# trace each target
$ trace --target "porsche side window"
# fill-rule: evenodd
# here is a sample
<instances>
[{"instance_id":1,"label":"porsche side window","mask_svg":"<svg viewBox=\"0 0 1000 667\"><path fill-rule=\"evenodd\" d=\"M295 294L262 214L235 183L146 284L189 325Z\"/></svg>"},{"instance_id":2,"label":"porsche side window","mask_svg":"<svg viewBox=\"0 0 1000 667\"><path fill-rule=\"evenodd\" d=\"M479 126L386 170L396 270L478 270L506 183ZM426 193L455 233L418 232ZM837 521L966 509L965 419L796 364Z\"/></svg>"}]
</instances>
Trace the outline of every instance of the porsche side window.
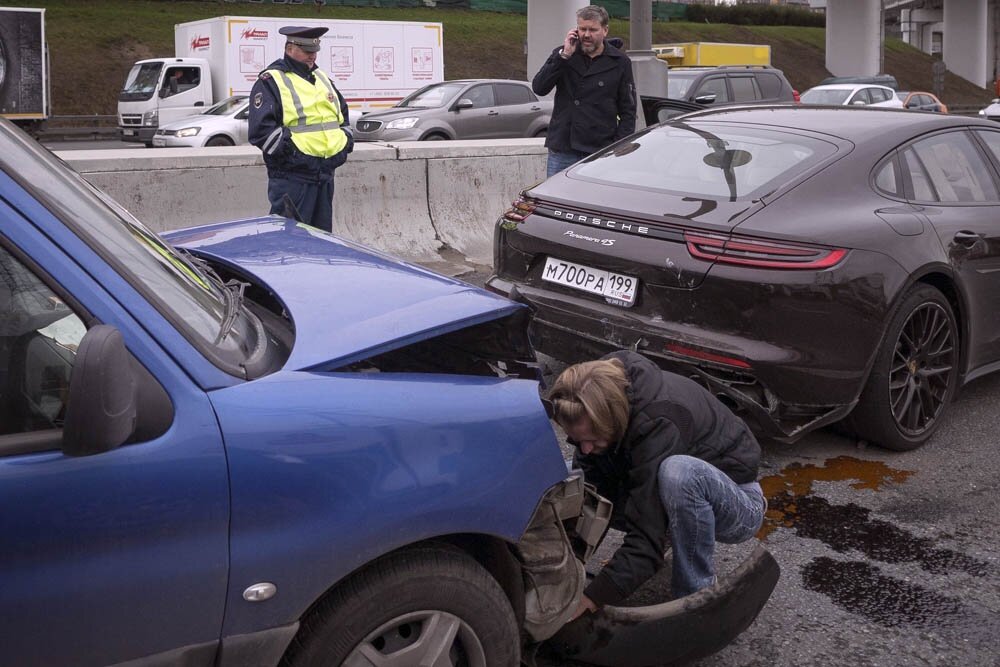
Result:
<instances>
[{"instance_id":1,"label":"porsche side window","mask_svg":"<svg viewBox=\"0 0 1000 667\"><path fill-rule=\"evenodd\" d=\"M0 436L41 430L61 428L65 412L70 377L78 345L86 332L86 327L67 305L26 267L4 248L0 247Z\"/></svg>"},{"instance_id":2,"label":"porsche side window","mask_svg":"<svg viewBox=\"0 0 1000 667\"><path fill-rule=\"evenodd\" d=\"M874 182L877 189L882 192L894 196L900 196L900 191L896 160L893 156L877 168Z\"/></svg>"},{"instance_id":3,"label":"porsche side window","mask_svg":"<svg viewBox=\"0 0 1000 667\"><path fill-rule=\"evenodd\" d=\"M980 138L986 146L988 150L996 161L1000 164L1000 132L990 131L985 131L975 130L976 136Z\"/></svg>"},{"instance_id":4,"label":"porsche side window","mask_svg":"<svg viewBox=\"0 0 1000 667\"><path fill-rule=\"evenodd\" d=\"M987 166L973 144L971 139L965 132L949 132L930 137L914 143L911 148L922 164L937 194L937 199L942 202L976 202L997 201L998 195L996 188Z\"/></svg>"}]
</instances>

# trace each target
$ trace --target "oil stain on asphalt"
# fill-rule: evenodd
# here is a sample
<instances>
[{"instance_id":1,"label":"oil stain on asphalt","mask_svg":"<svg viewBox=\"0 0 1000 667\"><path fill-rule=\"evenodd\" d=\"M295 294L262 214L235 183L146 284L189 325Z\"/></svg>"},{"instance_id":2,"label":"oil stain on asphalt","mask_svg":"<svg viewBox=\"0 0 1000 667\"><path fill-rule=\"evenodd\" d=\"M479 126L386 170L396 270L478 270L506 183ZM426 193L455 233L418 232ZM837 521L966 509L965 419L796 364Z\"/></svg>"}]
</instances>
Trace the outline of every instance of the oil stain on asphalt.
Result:
<instances>
[{"instance_id":1,"label":"oil stain on asphalt","mask_svg":"<svg viewBox=\"0 0 1000 667\"><path fill-rule=\"evenodd\" d=\"M917 537L888 522L872 517L869 509L853 503L838 505L812 494L815 481L850 481L853 488L879 490L890 484L903 484L913 473L909 471L893 469L883 463L841 456L826 461L823 466L793 463L779 473L760 480L768 503L768 512L758 537L763 541L778 527L791 528L799 537L819 540L838 553L861 552L870 560L890 564L913 563L934 576L960 573L983 578L988 572L989 564L956 551L937 547L931 539ZM913 582L886 575L872 562L838 560L820 556L803 567L802 575L805 588L824 594L841 607L885 627L909 626L927 628L951 625L948 621L963 619L960 624L977 635L976 613L963 607L961 601L934 592Z\"/></svg>"}]
</instances>

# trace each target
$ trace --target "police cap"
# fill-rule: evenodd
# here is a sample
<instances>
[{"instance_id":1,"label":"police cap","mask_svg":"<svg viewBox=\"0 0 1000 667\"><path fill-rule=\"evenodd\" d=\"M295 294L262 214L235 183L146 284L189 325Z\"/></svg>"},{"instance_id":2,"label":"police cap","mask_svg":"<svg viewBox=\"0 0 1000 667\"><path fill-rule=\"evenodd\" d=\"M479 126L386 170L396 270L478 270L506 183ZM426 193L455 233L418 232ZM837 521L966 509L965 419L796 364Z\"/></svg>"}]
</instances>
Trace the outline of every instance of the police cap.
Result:
<instances>
[{"instance_id":1,"label":"police cap","mask_svg":"<svg viewBox=\"0 0 1000 667\"><path fill-rule=\"evenodd\" d=\"M329 30L325 27L313 27L287 26L279 29L279 33L286 36L287 43L294 44L306 52L318 52L320 49L320 37Z\"/></svg>"}]
</instances>

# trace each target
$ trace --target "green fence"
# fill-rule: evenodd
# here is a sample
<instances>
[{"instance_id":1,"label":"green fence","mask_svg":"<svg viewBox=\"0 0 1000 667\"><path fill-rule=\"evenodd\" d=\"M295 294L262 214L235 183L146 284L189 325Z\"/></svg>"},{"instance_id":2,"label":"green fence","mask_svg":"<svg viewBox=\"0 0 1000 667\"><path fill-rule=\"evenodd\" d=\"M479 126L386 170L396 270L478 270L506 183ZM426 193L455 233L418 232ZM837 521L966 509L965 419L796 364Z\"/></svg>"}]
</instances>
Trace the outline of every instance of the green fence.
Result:
<instances>
[{"instance_id":1,"label":"green fence","mask_svg":"<svg viewBox=\"0 0 1000 667\"><path fill-rule=\"evenodd\" d=\"M331 6L408 8L415 7L459 8L476 10L525 14L527 10L527 0L226 0L226 2L241 2L253 4L320 4ZM683 20L687 5L673 2L653 2L653 19L658 20ZM625 18L629 16L629 0L607 0L594 3L603 6L613 18Z\"/></svg>"}]
</instances>

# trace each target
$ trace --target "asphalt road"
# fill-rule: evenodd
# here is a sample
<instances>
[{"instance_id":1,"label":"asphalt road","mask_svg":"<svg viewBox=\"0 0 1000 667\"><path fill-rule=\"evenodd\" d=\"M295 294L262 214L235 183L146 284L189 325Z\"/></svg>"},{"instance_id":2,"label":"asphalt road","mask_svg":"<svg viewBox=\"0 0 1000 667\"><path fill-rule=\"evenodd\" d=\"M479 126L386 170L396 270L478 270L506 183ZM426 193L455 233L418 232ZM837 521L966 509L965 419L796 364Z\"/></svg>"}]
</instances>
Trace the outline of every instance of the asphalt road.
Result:
<instances>
[{"instance_id":1,"label":"asphalt road","mask_svg":"<svg viewBox=\"0 0 1000 667\"><path fill-rule=\"evenodd\" d=\"M1000 412L1000 376L977 381L963 389L934 439L918 451L903 453L884 451L827 430L811 434L793 445L764 441L761 479L770 507L760 537L779 563L783 572L772 597L753 625L726 649L698 663L701 667L898 666L1000 666L1000 560L996 546L1000 532L1000 494L997 489ZM721 544L717 556L720 572L732 566L750 550L749 544L730 547ZM604 558L613 553L615 535L609 535L604 546ZM659 595L666 600L668 584L662 583Z\"/></svg>"}]
</instances>

